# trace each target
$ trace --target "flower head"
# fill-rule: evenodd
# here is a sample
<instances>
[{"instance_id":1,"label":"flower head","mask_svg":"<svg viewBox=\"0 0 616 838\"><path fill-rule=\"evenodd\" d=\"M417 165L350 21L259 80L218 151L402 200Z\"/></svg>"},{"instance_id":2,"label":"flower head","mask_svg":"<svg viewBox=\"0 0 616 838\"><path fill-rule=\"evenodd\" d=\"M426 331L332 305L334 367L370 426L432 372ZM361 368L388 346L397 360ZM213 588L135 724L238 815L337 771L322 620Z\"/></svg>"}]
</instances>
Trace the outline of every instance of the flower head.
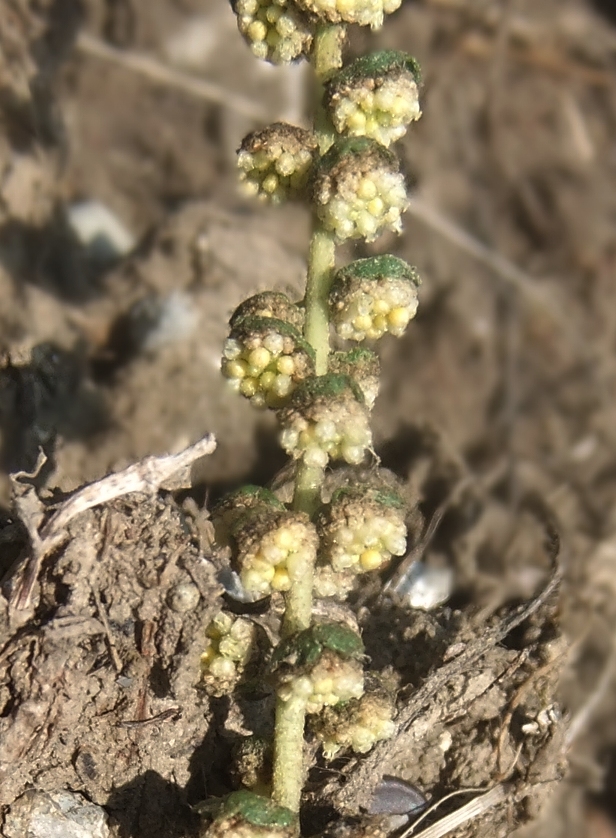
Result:
<instances>
[{"instance_id":1,"label":"flower head","mask_svg":"<svg viewBox=\"0 0 616 838\"><path fill-rule=\"evenodd\" d=\"M314 588L315 596L321 598L332 598L338 600L345 600L354 587L357 580L357 575L350 571L334 571L330 564L316 565L314 575Z\"/></svg>"},{"instance_id":2,"label":"flower head","mask_svg":"<svg viewBox=\"0 0 616 838\"><path fill-rule=\"evenodd\" d=\"M227 695L233 690L239 681L255 649L256 628L250 620L240 617L236 617L221 611L210 624L206 630L206 648L201 657L202 677L206 689L215 696Z\"/></svg>"},{"instance_id":3,"label":"flower head","mask_svg":"<svg viewBox=\"0 0 616 838\"><path fill-rule=\"evenodd\" d=\"M276 64L289 63L309 53L312 44L314 27L305 15L292 0L232 0L232 7L237 17L238 27L256 58Z\"/></svg>"},{"instance_id":4,"label":"flower head","mask_svg":"<svg viewBox=\"0 0 616 838\"><path fill-rule=\"evenodd\" d=\"M364 688L364 676L360 658L363 653L363 645L360 637L345 625L334 623L318 624L283 641L275 651L273 659L273 674L278 687L277 694L283 702L295 697L303 698L306 702L307 713L316 713L326 706L332 706L362 696Z\"/></svg>"},{"instance_id":5,"label":"flower head","mask_svg":"<svg viewBox=\"0 0 616 838\"><path fill-rule=\"evenodd\" d=\"M298 386L286 407L279 411L279 420L282 429L280 439L282 447L295 459L302 458L308 466L325 467L330 459L343 459L352 464L360 464L372 442L368 411L361 391L352 379L343 375L329 374L324 376L308 378Z\"/></svg>"},{"instance_id":6,"label":"flower head","mask_svg":"<svg viewBox=\"0 0 616 838\"><path fill-rule=\"evenodd\" d=\"M285 507L272 492L263 487L248 484L224 496L214 507L211 512L211 518L214 528L216 541L220 546L227 547L232 544L233 537L232 533L239 520L244 517L247 511L257 508L264 507L280 511L284 511Z\"/></svg>"},{"instance_id":7,"label":"flower head","mask_svg":"<svg viewBox=\"0 0 616 838\"><path fill-rule=\"evenodd\" d=\"M392 555L400 556L404 554L406 547L405 505L399 494L391 489L378 489L360 486L339 489L333 494L330 504L321 511L317 522L320 538L319 562L328 562L336 572L350 570L355 573L362 573L380 569L390 561Z\"/></svg>"},{"instance_id":8,"label":"flower head","mask_svg":"<svg viewBox=\"0 0 616 838\"><path fill-rule=\"evenodd\" d=\"M257 735L252 735L240 739L233 748L233 767L232 771L234 778L245 787L251 789L266 789L271 782L272 768L272 741Z\"/></svg>"},{"instance_id":9,"label":"flower head","mask_svg":"<svg viewBox=\"0 0 616 838\"><path fill-rule=\"evenodd\" d=\"M380 28L383 22L384 15L391 13L400 7L402 0L296 0L298 6L303 9L330 23L348 23L369 26L373 29Z\"/></svg>"},{"instance_id":10,"label":"flower head","mask_svg":"<svg viewBox=\"0 0 616 838\"><path fill-rule=\"evenodd\" d=\"M274 505L261 504L249 509L231 525L234 560L238 568L241 582L246 592L260 598L268 595L273 591L287 591L293 583L311 571L316 559L317 543L316 529L305 513L289 511Z\"/></svg>"},{"instance_id":11,"label":"flower head","mask_svg":"<svg viewBox=\"0 0 616 838\"><path fill-rule=\"evenodd\" d=\"M288 323L300 331L304 323L304 310L297 305L292 303L284 293L270 291L264 291L246 299L237 307L230 318L229 324L233 329L244 317L260 317L273 318Z\"/></svg>"},{"instance_id":12,"label":"flower head","mask_svg":"<svg viewBox=\"0 0 616 838\"><path fill-rule=\"evenodd\" d=\"M241 790L232 793L226 798L217 816L205 834L209 838L294 838L298 832L297 816L288 809L274 804L270 799L246 790Z\"/></svg>"},{"instance_id":13,"label":"flower head","mask_svg":"<svg viewBox=\"0 0 616 838\"><path fill-rule=\"evenodd\" d=\"M349 136L367 136L386 146L399 139L406 133L407 124L420 118L419 93L420 71L416 60L406 53L388 50L360 57L330 79L326 87L325 102L337 132Z\"/></svg>"},{"instance_id":14,"label":"flower head","mask_svg":"<svg viewBox=\"0 0 616 838\"><path fill-rule=\"evenodd\" d=\"M343 339L359 341L366 339L377 339L387 332L399 337L403 334L409 321L415 316L418 304L417 289L421 281L416 270L397 257L385 255L355 261L338 271L333 281L329 299L332 318L337 334Z\"/></svg>"},{"instance_id":15,"label":"flower head","mask_svg":"<svg viewBox=\"0 0 616 838\"><path fill-rule=\"evenodd\" d=\"M293 326L281 320L269 317L244 317L234 321L229 337L224 344L222 366L222 373L230 382L233 388L250 400L255 407L265 407L278 408L287 403L297 384L314 371L314 351Z\"/></svg>"},{"instance_id":16,"label":"flower head","mask_svg":"<svg viewBox=\"0 0 616 838\"><path fill-rule=\"evenodd\" d=\"M265 597L273 591L287 591L292 583L312 568L316 557L317 543L316 529L305 513L289 511L269 490L254 486L245 486L225 497L212 509L211 516L217 543L231 548L232 559L238 571L244 590L257 598Z\"/></svg>"},{"instance_id":17,"label":"flower head","mask_svg":"<svg viewBox=\"0 0 616 838\"><path fill-rule=\"evenodd\" d=\"M231 547L234 562L238 569L241 582L246 592L260 598L268 595L273 591L287 591L292 582L311 570L316 556L317 544L316 529L305 513L289 511L270 491L254 486L245 486L221 500L212 511L212 521L217 542Z\"/></svg>"},{"instance_id":18,"label":"flower head","mask_svg":"<svg viewBox=\"0 0 616 838\"><path fill-rule=\"evenodd\" d=\"M373 408L379 391L380 377L380 363L377 354L362 347L357 347L347 352L340 351L332 353L329 359L329 369L333 373L346 375L352 377L362 391L366 404L371 411Z\"/></svg>"},{"instance_id":19,"label":"flower head","mask_svg":"<svg viewBox=\"0 0 616 838\"><path fill-rule=\"evenodd\" d=\"M238 167L240 171L240 179L248 193L275 203L303 197L313 163L317 147L317 140L312 132L284 123L275 123L263 129L255 131L245 137L238 151Z\"/></svg>"},{"instance_id":20,"label":"flower head","mask_svg":"<svg viewBox=\"0 0 616 838\"><path fill-rule=\"evenodd\" d=\"M333 759L341 751L349 748L358 753L367 753L379 741L390 738L395 731L395 724L393 720L395 709L393 691L387 688L376 675L366 677L366 690L360 698L351 700L342 706L325 708L322 713L311 720L311 729L322 744L324 756L328 759Z\"/></svg>"},{"instance_id":21,"label":"flower head","mask_svg":"<svg viewBox=\"0 0 616 838\"><path fill-rule=\"evenodd\" d=\"M385 229L401 232L401 216L408 204L405 183L396 157L377 142L366 137L358 137L339 141L324 156L319 163L312 184L312 194L317 213L325 228L333 232L339 241L351 238L363 238L367 241L373 241Z\"/></svg>"}]
</instances>

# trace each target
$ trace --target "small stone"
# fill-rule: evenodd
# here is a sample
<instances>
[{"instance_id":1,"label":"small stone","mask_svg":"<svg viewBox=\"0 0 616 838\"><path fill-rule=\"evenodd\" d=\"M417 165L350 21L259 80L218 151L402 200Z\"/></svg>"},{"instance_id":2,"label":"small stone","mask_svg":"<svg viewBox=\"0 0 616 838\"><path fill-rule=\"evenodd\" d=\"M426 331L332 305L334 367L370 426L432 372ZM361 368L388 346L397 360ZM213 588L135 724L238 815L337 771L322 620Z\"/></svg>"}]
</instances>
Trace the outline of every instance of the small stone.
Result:
<instances>
[{"instance_id":1,"label":"small stone","mask_svg":"<svg viewBox=\"0 0 616 838\"><path fill-rule=\"evenodd\" d=\"M185 613L194 610L197 606L200 598L200 594L196 585L189 581L184 581L175 585L169 592L167 600L170 608L179 613Z\"/></svg>"},{"instance_id":2,"label":"small stone","mask_svg":"<svg viewBox=\"0 0 616 838\"><path fill-rule=\"evenodd\" d=\"M107 816L102 808L89 802L82 795L64 790L47 792L31 789L26 792L12 804L5 818L2 834L8 838L109 838L110 833L107 823Z\"/></svg>"},{"instance_id":3,"label":"small stone","mask_svg":"<svg viewBox=\"0 0 616 838\"><path fill-rule=\"evenodd\" d=\"M96 261L103 262L114 261L129 253L135 246L135 238L119 218L107 207L98 201L90 200L73 204L67 209L68 222L80 243L84 246L89 256Z\"/></svg>"},{"instance_id":4,"label":"small stone","mask_svg":"<svg viewBox=\"0 0 616 838\"><path fill-rule=\"evenodd\" d=\"M453 570L449 567L434 567L428 566L422 562L417 561L412 563L404 575L393 588L393 592L402 598L409 607L427 611L431 610L444 603L449 599L452 593L454 584L454 577Z\"/></svg>"},{"instance_id":5,"label":"small stone","mask_svg":"<svg viewBox=\"0 0 616 838\"><path fill-rule=\"evenodd\" d=\"M417 814L427 807L427 801L425 797L416 787L400 778L386 775L376 787L368 810L371 815L390 815Z\"/></svg>"}]
</instances>

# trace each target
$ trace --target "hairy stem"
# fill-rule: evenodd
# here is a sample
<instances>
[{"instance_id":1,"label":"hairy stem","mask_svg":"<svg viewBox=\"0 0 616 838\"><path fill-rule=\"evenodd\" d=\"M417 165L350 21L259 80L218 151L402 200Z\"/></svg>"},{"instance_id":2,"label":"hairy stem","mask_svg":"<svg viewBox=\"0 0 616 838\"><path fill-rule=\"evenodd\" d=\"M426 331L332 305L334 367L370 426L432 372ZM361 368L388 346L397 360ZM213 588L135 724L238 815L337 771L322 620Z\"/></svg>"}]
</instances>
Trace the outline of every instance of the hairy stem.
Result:
<instances>
[{"instance_id":1,"label":"hairy stem","mask_svg":"<svg viewBox=\"0 0 616 838\"><path fill-rule=\"evenodd\" d=\"M323 375L327 372L329 351L329 321L328 296L335 263L335 244L332 235L324 229L314 214L312 236L309 250L305 304L305 321L304 336L316 352L316 375ZM305 715L305 700L293 697L285 702L278 698L276 711L273 782L272 797L276 803L295 811L299 809L304 770L303 759ZM342 65L342 46L345 28L338 26L324 26L316 35L312 61L317 83L314 125L322 154L334 141L335 133L322 103L323 82ZM286 606L282 632L285 636L309 628L311 621L313 586L313 567L300 580L294 581L286 597ZM296 473L293 507L312 516L318 507L323 476L323 469L305 466L301 460Z\"/></svg>"},{"instance_id":2,"label":"hairy stem","mask_svg":"<svg viewBox=\"0 0 616 838\"><path fill-rule=\"evenodd\" d=\"M276 803L295 812L299 811L301 792L304 780L303 748L304 744L304 731L306 702L304 698L294 696L286 701L277 699L275 727L273 785L273 798Z\"/></svg>"},{"instance_id":3,"label":"hairy stem","mask_svg":"<svg viewBox=\"0 0 616 838\"><path fill-rule=\"evenodd\" d=\"M335 260L335 244L331 233L322 229L320 222L315 218L309 253L308 273L305 300L306 314L304 334L306 339L312 346L316 352L315 371L318 376L327 373L329 349L329 316L328 299Z\"/></svg>"},{"instance_id":4,"label":"hairy stem","mask_svg":"<svg viewBox=\"0 0 616 838\"><path fill-rule=\"evenodd\" d=\"M333 144L336 134L327 111L323 106L323 85L333 73L342 66L342 47L345 36L345 27L338 25L323 26L316 36L312 58L312 62L315 74L315 92L314 127L322 155Z\"/></svg>"},{"instance_id":5,"label":"hairy stem","mask_svg":"<svg viewBox=\"0 0 616 838\"><path fill-rule=\"evenodd\" d=\"M283 637L309 628L311 622L312 602L312 592L315 567L311 566L303 575L301 580L294 582L286 595L285 604L285 612L282 629ZM320 489L323 478L323 469L316 467L308 467L300 463L296 475L293 506L295 510L305 512L312 516L318 507L320 498Z\"/></svg>"},{"instance_id":6,"label":"hairy stem","mask_svg":"<svg viewBox=\"0 0 616 838\"><path fill-rule=\"evenodd\" d=\"M329 348L329 321L328 298L332 276L335 265L335 243L332 234L324 230L315 213L313 215L313 229L308 258L308 269L305 301L306 319L304 333L306 339L313 347L316 353L316 375L324 375L327 371ZM335 132L327 111L323 105L323 82L342 65L341 49L344 36L344 26L325 26L316 35L312 62L316 79L314 118L314 126L321 154L325 153L335 140Z\"/></svg>"}]
</instances>

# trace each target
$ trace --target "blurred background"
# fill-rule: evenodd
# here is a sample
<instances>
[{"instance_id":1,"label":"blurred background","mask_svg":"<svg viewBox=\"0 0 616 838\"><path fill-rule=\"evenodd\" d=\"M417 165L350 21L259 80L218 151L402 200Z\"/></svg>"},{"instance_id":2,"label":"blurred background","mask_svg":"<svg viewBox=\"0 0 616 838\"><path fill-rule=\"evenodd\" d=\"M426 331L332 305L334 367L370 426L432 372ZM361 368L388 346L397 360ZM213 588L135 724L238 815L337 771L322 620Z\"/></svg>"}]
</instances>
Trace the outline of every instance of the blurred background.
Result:
<instances>
[{"instance_id":1,"label":"blurred background","mask_svg":"<svg viewBox=\"0 0 616 838\"><path fill-rule=\"evenodd\" d=\"M537 835L608 838L616 834L616 559L616 7L605 0L405 0L379 33L352 33L349 56L380 46L414 53L423 68L422 117L398 146L413 198L402 237L384 236L371 246L344 250L340 259L392 251L417 266L423 279L419 312L404 338L382 342L383 385L375 412L376 447L385 464L417 485L426 450L438 451L441 472L421 494L426 515L462 478L483 489L481 514L456 500L448 525L461 535L453 560L460 590L472 575L490 593L511 576L515 590L524 588L519 556L527 556L523 519L516 512L521 496L536 492L560 520L565 570L559 618L570 648L561 680L562 704L569 721L569 770ZM274 423L226 391L217 367L230 311L248 294L271 287L295 294L301 288L310 218L300 205L269 210L241 198L236 185L234 154L246 132L276 119L308 125L311 95L305 66L274 68L256 63L238 33L226 0L2 0L0 6L0 471L0 515L9 520L7 472L33 469L41 445L49 458L38 482L68 491L146 455L179 450L209 430L218 434L219 450L204 466L201 481L213 495L246 479L269 480L285 462L276 445Z\"/></svg>"}]
</instances>

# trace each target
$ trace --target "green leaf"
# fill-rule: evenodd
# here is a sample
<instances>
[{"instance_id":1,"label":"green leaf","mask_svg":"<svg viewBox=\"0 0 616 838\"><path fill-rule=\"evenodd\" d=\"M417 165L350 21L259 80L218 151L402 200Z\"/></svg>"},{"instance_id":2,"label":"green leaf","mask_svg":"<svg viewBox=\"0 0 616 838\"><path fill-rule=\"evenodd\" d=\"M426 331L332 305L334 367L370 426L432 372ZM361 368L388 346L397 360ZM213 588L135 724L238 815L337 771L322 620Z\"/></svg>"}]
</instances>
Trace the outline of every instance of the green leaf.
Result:
<instances>
[{"instance_id":1,"label":"green leaf","mask_svg":"<svg viewBox=\"0 0 616 838\"><path fill-rule=\"evenodd\" d=\"M246 790L241 790L231 793L225 800L220 817L228 817L232 815L240 815L249 823L255 826L274 827L284 828L293 826L296 822L296 815L290 810L275 804L269 799Z\"/></svg>"}]
</instances>

